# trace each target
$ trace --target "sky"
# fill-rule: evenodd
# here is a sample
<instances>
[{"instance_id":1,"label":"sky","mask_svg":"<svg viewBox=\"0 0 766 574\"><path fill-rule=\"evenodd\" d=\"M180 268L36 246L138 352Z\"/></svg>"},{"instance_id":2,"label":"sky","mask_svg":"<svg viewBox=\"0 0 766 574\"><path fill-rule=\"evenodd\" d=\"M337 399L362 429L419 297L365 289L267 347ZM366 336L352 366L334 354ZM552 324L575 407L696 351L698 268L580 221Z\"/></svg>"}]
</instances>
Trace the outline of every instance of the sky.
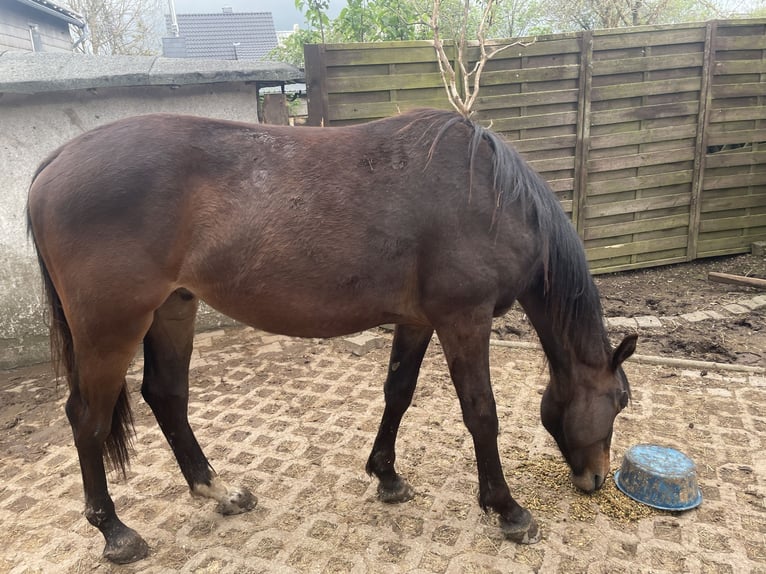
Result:
<instances>
[{"instance_id":1,"label":"sky","mask_svg":"<svg viewBox=\"0 0 766 574\"><path fill-rule=\"evenodd\" d=\"M177 13L212 13L221 11L224 6L231 6L235 12L271 12L273 15L276 31L291 30L295 24L305 27L304 19L301 13L295 7L294 0L174 0ZM346 4L345 0L331 0L329 14L334 19Z\"/></svg>"}]
</instances>

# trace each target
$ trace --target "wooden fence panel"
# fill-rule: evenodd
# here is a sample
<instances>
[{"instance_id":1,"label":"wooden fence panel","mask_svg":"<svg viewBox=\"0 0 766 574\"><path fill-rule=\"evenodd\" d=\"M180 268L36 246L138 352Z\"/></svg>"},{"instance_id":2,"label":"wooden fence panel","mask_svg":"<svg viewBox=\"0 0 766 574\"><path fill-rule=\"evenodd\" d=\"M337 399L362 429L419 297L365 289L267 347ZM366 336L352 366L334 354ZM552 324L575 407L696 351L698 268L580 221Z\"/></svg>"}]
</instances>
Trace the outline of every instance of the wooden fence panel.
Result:
<instances>
[{"instance_id":1,"label":"wooden fence panel","mask_svg":"<svg viewBox=\"0 0 766 574\"><path fill-rule=\"evenodd\" d=\"M305 51L307 83L309 88L308 124L313 125L341 125L385 117L416 107L449 107L431 42L419 41L415 42L387 42L371 44L343 44L307 46Z\"/></svg>"},{"instance_id":2,"label":"wooden fence panel","mask_svg":"<svg viewBox=\"0 0 766 574\"><path fill-rule=\"evenodd\" d=\"M616 271L684 261L699 257L747 251L753 241L766 239L766 19L620 29L540 37L533 42L495 41L496 46L507 46L484 68L480 95L475 104L475 118L505 137L549 183L582 236L593 272ZM414 107L449 107L431 42L391 42L387 43L306 46L306 70L309 89L309 123L313 125L341 125L389 116ZM479 54L476 46L468 49L469 60L474 63Z\"/></svg>"},{"instance_id":3,"label":"wooden fence panel","mask_svg":"<svg viewBox=\"0 0 766 574\"><path fill-rule=\"evenodd\" d=\"M766 240L766 22L719 22L712 48L715 62L711 79L711 95L708 113L707 139L704 151L704 175L702 184L701 209L697 256L702 257L749 251L752 242Z\"/></svg>"},{"instance_id":4,"label":"wooden fence panel","mask_svg":"<svg viewBox=\"0 0 766 574\"><path fill-rule=\"evenodd\" d=\"M628 34L613 30L595 32L592 65L591 112L588 117L590 136L587 145L587 180L581 229L591 267L600 271L614 271L687 260L690 214L705 43L705 26L696 25L672 29L653 29Z\"/></svg>"}]
</instances>

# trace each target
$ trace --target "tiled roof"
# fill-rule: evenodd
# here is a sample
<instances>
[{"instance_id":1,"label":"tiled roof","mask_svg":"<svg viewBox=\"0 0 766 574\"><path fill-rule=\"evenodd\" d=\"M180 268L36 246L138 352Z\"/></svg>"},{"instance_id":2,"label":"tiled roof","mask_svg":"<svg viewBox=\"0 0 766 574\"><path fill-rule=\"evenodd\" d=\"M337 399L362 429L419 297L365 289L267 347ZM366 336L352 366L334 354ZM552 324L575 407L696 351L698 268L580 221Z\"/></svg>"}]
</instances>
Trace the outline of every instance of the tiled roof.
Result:
<instances>
[{"instance_id":1,"label":"tiled roof","mask_svg":"<svg viewBox=\"0 0 766 574\"><path fill-rule=\"evenodd\" d=\"M277 46L277 37L271 12L257 12L245 13L223 12L206 14L177 14L177 20L181 42L165 42L165 56L178 57L228 60L243 59L261 59ZM166 16L167 34L172 35L170 16Z\"/></svg>"}]
</instances>

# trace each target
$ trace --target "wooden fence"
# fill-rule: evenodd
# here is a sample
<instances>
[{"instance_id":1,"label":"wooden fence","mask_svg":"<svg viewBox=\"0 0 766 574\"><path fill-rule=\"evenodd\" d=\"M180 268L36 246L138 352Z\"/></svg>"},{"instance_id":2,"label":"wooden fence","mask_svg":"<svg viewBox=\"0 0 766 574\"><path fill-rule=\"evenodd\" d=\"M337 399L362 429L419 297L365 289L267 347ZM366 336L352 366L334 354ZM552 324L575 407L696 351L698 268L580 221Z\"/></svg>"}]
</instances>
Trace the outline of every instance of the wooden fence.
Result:
<instances>
[{"instance_id":1,"label":"wooden fence","mask_svg":"<svg viewBox=\"0 0 766 574\"><path fill-rule=\"evenodd\" d=\"M511 142L549 182L573 220L583 240L593 272L615 271L679 262L704 257L749 251L753 242L766 240L766 19L582 32L537 38L534 42L512 45L489 62L483 75L475 117ZM311 45L305 50L310 125L340 125L388 116L417 106L449 107L431 44L427 41L371 44Z\"/></svg>"}]
</instances>

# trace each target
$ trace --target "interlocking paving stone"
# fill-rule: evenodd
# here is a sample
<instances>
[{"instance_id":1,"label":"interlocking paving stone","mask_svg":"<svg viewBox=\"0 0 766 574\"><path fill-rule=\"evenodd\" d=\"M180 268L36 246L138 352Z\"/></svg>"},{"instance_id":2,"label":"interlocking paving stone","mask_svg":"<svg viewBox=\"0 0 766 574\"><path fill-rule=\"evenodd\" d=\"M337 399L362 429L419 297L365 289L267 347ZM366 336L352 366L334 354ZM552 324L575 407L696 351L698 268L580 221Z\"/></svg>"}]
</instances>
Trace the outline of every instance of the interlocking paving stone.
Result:
<instances>
[{"instance_id":1,"label":"interlocking paving stone","mask_svg":"<svg viewBox=\"0 0 766 574\"><path fill-rule=\"evenodd\" d=\"M639 326L635 318L619 317L610 317L606 319L607 324L612 327L623 327L635 329Z\"/></svg>"},{"instance_id":2,"label":"interlocking paving stone","mask_svg":"<svg viewBox=\"0 0 766 574\"><path fill-rule=\"evenodd\" d=\"M723 306L723 308L733 314L740 314L749 313L750 309L739 304L734 303L728 304Z\"/></svg>"},{"instance_id":3,"label":"interlocking paving stone","mask_svg":"<svg viewBox=\"0 0 766 574\"><path fill-rule=\"evenodd\" d=\"M712 318L703 311L695 311L697 312L683 314L679 317L687 321L694 323Z\"/></svg>"},{"instance_id":4,"label":"interlocking paving stone","mask_svg":"<svg viewBox=\"0 0 766 574\"><path fill-rule=\"evenodd\" d=\"M660 328L664 326L658 317L652 316L638 316L634 318L639 328Z\"/></svg>"},{"instance_id":5,"label":"interlocking paving stone","mask_svg":"<svg viewBox=\"0 0 766 574\"><path fill-rule=\"evenodd\" d=\"M472 442L463 425L454 391L436 338L423 364L419 385L400 432L397 465L416 490L415 499L403 505L384 505L375 498L376 483L363 470L383 408L382 384L387 371L388 345L356 358L340 342L279 338L241 328L200 335L192 364L190 409L192 424L215 469L228 481L247 485L259 498L258 508L244 515L222 517L214 512L214 502L190 496L164 438L139 395L141 364L138 359L127 375L137 420L136 454L126 480L110 474L110 489L122 519L142 534L151 546L151 556L138 564L116 567L100 559L104 539L84 518L80 473L64 411L64 385L57 390L47 371L0 373L0 406L26 402L17 422L0 425L0 522L2 529L0 572L25 573L40 572L276 572L280 573L393 572L442 573L485 572L763 572L766 561L766 381L762 376L683 370L631 362L624 366L633 386L633 404L616 419L612 468L633 443L656 442L681 449L696 461L705 501L698 509L680 514L660 513L627 524L609 517L573 489L553 495L544 475L533 474L522 462L558 456L556 447L539 422L540 391L548 378L540 352L530 349L491 348L491 366L500 424L499 448L512 493L532 509L542 528L543 540L535 546L518 546L503 539L492 516L485 516L476 503L476 474ZM578 504L591 505L583 516L573 510Z\"/></svg>"}]
</instances>

